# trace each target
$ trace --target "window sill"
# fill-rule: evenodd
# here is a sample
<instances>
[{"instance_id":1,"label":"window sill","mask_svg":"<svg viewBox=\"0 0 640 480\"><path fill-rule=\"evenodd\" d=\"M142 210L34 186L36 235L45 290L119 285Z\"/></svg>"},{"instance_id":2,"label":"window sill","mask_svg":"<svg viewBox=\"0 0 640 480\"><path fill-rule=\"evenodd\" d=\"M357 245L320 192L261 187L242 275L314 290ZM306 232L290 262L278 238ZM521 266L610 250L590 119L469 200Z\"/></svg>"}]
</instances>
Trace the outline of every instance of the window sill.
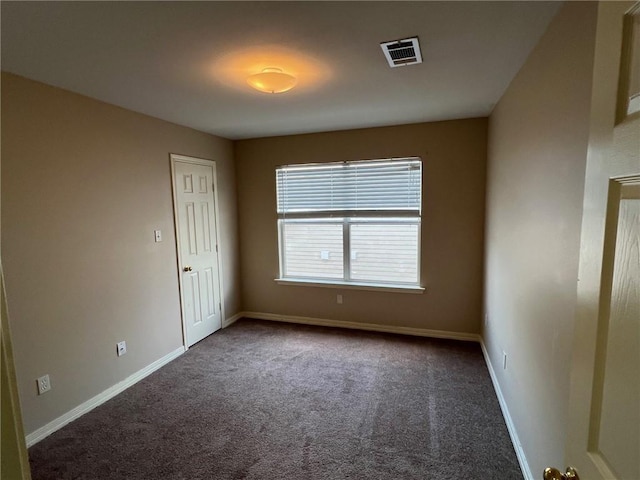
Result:
<instances>
[{"instance_id":1,"label":"window sill","mask_svg":"<svg viewBox=\"0 0 640 480\"><path fill-rule=\"evenodd\" d=\"M382 291L399 293L422 294L425 292L425 288L417 286L392 286L383 284L367 283L345 283L336 281L306 280L290 279L278 278L273 281L281 285L300 286L306 286L327 288L344 289L375 291Z\"/></svg>"}]
</instances>

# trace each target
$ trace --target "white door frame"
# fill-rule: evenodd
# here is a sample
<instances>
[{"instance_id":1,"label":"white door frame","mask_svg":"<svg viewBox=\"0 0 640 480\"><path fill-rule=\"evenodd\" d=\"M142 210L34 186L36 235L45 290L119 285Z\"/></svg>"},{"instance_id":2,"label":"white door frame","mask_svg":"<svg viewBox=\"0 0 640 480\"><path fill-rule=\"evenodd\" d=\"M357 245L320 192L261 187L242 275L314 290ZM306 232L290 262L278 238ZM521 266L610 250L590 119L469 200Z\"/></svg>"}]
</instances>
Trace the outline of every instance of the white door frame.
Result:
<instances>
[{"instance_id":1,"label":"white door frame","mask_svg":"<svg viewBox=\"0 0 640 480\"><path fill-rule=\"evenodd\" d=\"M176 184L175 166L176 162L187 163L198 165L211 166L213 171L213 184L214 206L216 241L216 254L218 267L217 271L218 281L220 288L220 311L222 328L224 327L225 319L225 313L224 288L222 270L223 266L220 252L221 248L219 221L219 206L218 189L216 161L171 153L170 158L172 193L174 228L174 233L176 241L177 264L176 265L179 283L179 292L181 316L183 343L185 350L190 349L188 348L183 294L184 290L183 285L182 264L180 238L178 228L178 214Z\"/></svg>"}]
</instances>

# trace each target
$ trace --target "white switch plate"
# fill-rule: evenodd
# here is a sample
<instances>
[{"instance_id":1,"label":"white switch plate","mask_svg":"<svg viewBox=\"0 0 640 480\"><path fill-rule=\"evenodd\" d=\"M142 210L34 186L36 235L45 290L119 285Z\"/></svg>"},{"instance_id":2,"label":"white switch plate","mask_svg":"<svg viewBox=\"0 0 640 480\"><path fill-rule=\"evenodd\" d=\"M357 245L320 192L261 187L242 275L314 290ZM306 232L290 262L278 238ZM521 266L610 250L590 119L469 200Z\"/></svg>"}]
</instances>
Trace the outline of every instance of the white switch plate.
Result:
<instances>
[{"instance_id":1,"label":"white switch plate","mask_svg":"<svg viewBox=\"0 0 640 480\"><path fill-rule=\"evenodd\" d=\"M126 344L125 340L117 343L117 355L120 356L124 355L127 351Z\"/></svg>"},{"instance_id":2,"label":"white switch plate","mask_svg":"<svg viewBox=\"0 0 640 480\"><path fill-rule=\"evenodd\" d=\"M161 230L154 230L155 242L161 242L162 240L162 234Z\"/></svg>"},{"instance_id":3,"label":"white switch plate","mask_svg":"<svg viewBox=\"0 0 640 480\"><path fill-rule=\"evenodd\" d=\"M38 395L41 395L45 393L50 390L51 390L51 384L50 380L49 375L45 375L43 376L38 378L37 381Z\"/></svg>"}]
</instances>

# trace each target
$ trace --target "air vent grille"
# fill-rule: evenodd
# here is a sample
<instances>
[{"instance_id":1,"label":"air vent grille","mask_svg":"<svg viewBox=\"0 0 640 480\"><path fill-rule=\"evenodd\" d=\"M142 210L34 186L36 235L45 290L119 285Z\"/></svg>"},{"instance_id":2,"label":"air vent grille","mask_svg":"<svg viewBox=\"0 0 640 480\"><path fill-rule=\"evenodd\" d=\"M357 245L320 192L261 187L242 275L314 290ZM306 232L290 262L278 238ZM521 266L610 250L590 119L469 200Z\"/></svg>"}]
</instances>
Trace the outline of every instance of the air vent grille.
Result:
<instances>
[{"instance_id":1,"label":"air vent grille","mask_svg":"<svg viewBox=\"0 0 640 480\"><path fill-rule=\"evenodd\" d=\"M384 42L380 44L381 47L390 67L396 67L422 63L422 57L418 37L413 37L411 38L404 39L388 42Z\"/></svg>"}]
</instances>

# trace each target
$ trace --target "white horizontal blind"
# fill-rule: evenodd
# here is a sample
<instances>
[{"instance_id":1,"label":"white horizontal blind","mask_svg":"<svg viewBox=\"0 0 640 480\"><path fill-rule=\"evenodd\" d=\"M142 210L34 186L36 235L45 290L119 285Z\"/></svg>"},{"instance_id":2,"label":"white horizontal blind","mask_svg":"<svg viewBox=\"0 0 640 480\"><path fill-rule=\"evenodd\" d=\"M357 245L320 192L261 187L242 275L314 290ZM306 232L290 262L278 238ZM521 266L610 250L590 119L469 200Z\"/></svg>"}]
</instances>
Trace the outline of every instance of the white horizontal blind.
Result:
<instances>
[{"instance_id":1,"label":"white horizontal blind","mask_svg":"<svg viewBox=\"0 0 640 480\"><path fill-rule=\"evenodd\" d=\"M419 213L421 205L421 161L416 158L399 159L284 166L276 169L277 193L277 212L284 217L289 214L314 212L329 214L337 212L350 212L350 216L358 216L367 211L404 212Z\"/></svg>"},{"instance_id":2,"label":"white horizontal blind","mask_svg":"<svg viewBox=\"0 0 640 480\"><path fill-rule=\"evenodd\" d=\"M285 222L281 225L284 242L284 276L295 278L309 277L310 278L343 280L344 276L343 251L343 223L311 222Z\"/></svg>"},{"instance_id":3,"label":"white horizontal blind","mask_svg":"<svg viewBox=\"0 0 640 480\"><path fill-rule=\"evenodd\" d=\"M277 192L277 209L279 221L281 278L312 279L342 283L359 283L397 285L419 285L419 262L422 165L419 158L283 166L276 170Z\"/></svg>"},{"instance_id":4,"label":"white horizontal blind","mask_svg":"<svg viewBox=\"0 0 640 480\"><path fill-rule=\"evenodd\" d=\"M371 223L363 224L350 224L350 279L356 281L388 283L407 283L416 284L418 280L418 268L417 261L418 253L419 225L415 223L405 224L400 223L384 224Z\"/></svg>"}]
</instances>

